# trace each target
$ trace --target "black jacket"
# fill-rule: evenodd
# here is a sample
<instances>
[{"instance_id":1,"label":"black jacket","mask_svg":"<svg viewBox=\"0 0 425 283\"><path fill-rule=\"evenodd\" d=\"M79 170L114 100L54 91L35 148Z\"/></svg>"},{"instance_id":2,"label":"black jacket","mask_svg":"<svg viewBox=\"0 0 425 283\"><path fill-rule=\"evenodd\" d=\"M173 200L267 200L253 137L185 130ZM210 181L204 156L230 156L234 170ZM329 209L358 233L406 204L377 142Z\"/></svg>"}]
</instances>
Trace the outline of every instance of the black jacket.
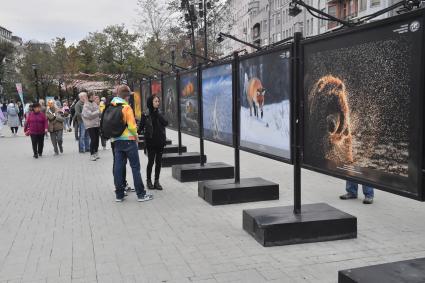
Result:
<instances>
[{"instance_id":1,"label":"black jacket","mask_svg":"<svg viewBox=\"0 0 425 283\"><path fill-rule=\"evenodd\" d=\"M153 97L155 96L150 96L147 101L147 105L148 109L142 116L139 126L138 133L144 133L147 147L164 147L166 144L166 132L165 128L168 124L168 122L159 111L158 109L154 109L153 104Z\"/></svg>"}]
</instances>

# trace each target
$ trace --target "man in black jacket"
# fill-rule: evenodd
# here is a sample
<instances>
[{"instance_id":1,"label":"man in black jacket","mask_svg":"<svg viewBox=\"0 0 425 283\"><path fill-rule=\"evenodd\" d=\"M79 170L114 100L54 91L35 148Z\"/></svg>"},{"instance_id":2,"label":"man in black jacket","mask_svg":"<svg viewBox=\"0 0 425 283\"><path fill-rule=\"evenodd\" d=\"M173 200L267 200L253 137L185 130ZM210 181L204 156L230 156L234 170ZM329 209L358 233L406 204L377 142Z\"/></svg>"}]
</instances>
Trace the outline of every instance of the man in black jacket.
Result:
<instances>
[{"instance_id":1,"label":"man in black jacket","mask_svg":"<svg viewBox=\"0 0 425 283\"><path fill-rule=\"evenodd\" d=\"M144 132L146 142L146 146L148 154L147 174L147 183L148 189L162 190L163 189L159 182L161 167L162 156L164 148L166 144L166 133L165 128L168 124L168 122L162 115L159 110L160 102L160 97L153 95L147 99L147 106L148 110L142 117L139 127L139 132ZM155 162L155 180L153 185L151 180L152 168Z\"/></svg>"}]
</instances>

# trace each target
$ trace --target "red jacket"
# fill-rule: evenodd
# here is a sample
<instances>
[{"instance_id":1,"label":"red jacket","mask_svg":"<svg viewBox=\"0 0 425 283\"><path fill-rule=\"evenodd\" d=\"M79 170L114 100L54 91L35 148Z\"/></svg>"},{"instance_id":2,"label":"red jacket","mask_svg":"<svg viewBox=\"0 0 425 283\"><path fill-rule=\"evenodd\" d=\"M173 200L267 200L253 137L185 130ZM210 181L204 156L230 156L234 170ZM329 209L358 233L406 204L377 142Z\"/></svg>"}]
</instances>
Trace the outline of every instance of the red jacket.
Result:
<instances>
[{"instance_id":1,"label":"red jacket","mask_svg":"<svg viewBox=\"0 0 425 283\"><path fill-rule=\"evenodd\" d=\"M48 128L48 123L47 118L44 113L40 112L36 113L37 112L31 112L28 116L28 117L26 121L24 131L27 132L28 130L30 135L44 134L45 132Z\"/></svg>"}]
</instances>

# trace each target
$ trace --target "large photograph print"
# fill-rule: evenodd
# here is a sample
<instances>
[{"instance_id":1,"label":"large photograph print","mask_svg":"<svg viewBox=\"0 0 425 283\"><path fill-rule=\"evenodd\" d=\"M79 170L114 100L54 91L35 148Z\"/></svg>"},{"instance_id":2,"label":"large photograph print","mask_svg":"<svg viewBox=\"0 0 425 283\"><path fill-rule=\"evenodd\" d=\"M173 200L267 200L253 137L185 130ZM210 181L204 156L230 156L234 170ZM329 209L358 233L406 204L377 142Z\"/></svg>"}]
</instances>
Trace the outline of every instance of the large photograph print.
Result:
<instances>
[{"instance_id":1,"label":"large photograph print","mask_svg":"<svg viewBox=\"0 0 425 283\"><path fill-rule=\"evenodd\" d=\"M147 103L146 105L147 99L150 95L150 83L149 81L145 81L143 82L142 82L141 86L142 104L142 111L145 112L146 112L147 108Z\"/></svg>"},{"instance_id":2,"label":"large photograph print","mask_svg":"<svg viewBox=\"0 0 425 283\"><path fill-rule=\"evenodd\" d=\"M181 130L187 133L197 136L199 135L198 110L198 96L197 75L196 71L190 73L182 74L180 77L180 99L181 121Z\"/></svg>"},{"instance_id":3,"label":"large photograph print","mask_svg":"<svg viewBox=\"0 0 425 283\"><path fill-rule=\"evenodd\" d=\"M232 104L232 64L226 64L206 69L202 71L202 93L203 117L204 137L209 140L215 141L231 145L233 144L232 137Z\"/></svg>"},{"instance_id":4,"label":"large photograph print","mask_svg":"<svg viewBox=\"0 0 425 283\"><path fill-rule=\"evenodd\" d=\"M240 144L242 149L244 148L276 157L280 159L290 160L291 156L290 151L290 122L291 73L290 50L282 50L246 59L241 59L239 73L239 87L241 108L240 109Z\"/></svg>"},{"instance_id":5,"label":"large photograph print","mask_svg":"<svg viewBox=\"0 0 425 283\"><path fill-rule=\"evenodd\" d=\"M155 95L162 99L162 88L161 81L157 80L153 80L151 83L151 95Z\"/></svg>"},{"instance_id":6,"label":"large photograph print","mask_svg":"<svg viewBox=\"0 0 425 283\"><path fill-rule=\"evenodd\" d=\"M422 65L423 23L421 18L399 21L356 32L304 44L304 116L305 122L303 163L324 171L331 172L343 177L348 176L378 187L413 197L418 194L418 153L420 141L418 131L419 96L423 96L420 85L423 80L420 76Z\"/></svg>"},{"instance_id":7,"label":"large photograph print","mask_svg":"<svg viewBox=\"0 0 425 283\"><path fill-rule=\"evenodd\" d=\"M164 115L168 122L168 127L173 129L177 129L178 127L178 115L177 92L176 77L167 77L169 78L164 78L164 93L163 97L164 101L163 100L164 110Z\"/></svg>"},{"instance_id":8,"label":"large photograph print","mask_svg":"<svg viewBox=\"0 0 425 283\"><path fill-rule=\"evenodd\" d=\"M141 120L142 112L141 106L142 106L140 91L141 90L135 90L134 93L134 111L136 120L140 121Z\"/></svg>"}]
</instances>

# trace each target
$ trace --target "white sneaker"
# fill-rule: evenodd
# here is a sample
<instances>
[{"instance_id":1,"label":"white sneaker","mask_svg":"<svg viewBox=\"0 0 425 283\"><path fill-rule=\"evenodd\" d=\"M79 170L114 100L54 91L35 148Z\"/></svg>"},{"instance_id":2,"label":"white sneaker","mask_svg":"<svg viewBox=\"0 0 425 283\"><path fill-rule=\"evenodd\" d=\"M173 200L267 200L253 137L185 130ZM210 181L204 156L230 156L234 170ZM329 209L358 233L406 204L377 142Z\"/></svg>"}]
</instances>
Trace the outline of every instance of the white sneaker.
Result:
<instances>
[{"instance_id":1,"label":"white sneaker","mask_svg":"<svg viewBox=\"0 0 425 283\"><path fill-rule=\"evenodd\" d=\"M95 153L95 155L96 159L100 159L100 158L98 154L99 153Z\"/></svg>"},{"instance_id":2,"label":"white sneaker","mask_svg":"<svg viewBox=\"0 0 425 283\"><path fill-rule=\"evenodd\" d=\"M153 200L153 195L151 194L146 193L143 197L138 197L138 202L144 202L148 201Z\"/></svg>"},{"instance_id":3,"label":"white sneaker","mask_svg":"<svg viewBox=\"0 0 425 283\"><path fill-rule=\"evenodd\" d=\"M97 159L95 155L91 155L90 158L91 161L96 161Z\"/></svg>"}]
</instances>

